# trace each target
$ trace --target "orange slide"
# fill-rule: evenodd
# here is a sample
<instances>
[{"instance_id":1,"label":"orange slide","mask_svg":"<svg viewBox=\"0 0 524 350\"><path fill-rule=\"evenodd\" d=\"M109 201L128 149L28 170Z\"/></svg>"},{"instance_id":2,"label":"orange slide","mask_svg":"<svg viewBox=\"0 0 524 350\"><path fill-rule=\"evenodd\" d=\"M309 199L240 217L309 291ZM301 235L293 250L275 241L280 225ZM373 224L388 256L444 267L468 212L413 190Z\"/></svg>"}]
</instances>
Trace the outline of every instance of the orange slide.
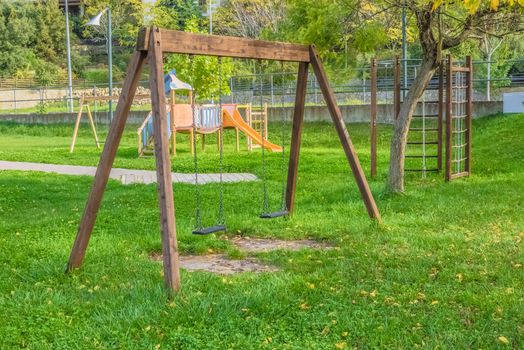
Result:
<instances>
[{"instance_id":1,"label":"orange slide","mask_svg":"<svg viewBox=\"0 0 524 350\"><path fill-rule=\"evenodd\" d=\"M235 105L226 105L222 105L223 113L223 128L237 128L250 138L256 143L260 145L272 152L282 152L282 147L274 144L266 140L263 140L261 135L247 124L237 109Z\"/></svg>"}]
</instances>

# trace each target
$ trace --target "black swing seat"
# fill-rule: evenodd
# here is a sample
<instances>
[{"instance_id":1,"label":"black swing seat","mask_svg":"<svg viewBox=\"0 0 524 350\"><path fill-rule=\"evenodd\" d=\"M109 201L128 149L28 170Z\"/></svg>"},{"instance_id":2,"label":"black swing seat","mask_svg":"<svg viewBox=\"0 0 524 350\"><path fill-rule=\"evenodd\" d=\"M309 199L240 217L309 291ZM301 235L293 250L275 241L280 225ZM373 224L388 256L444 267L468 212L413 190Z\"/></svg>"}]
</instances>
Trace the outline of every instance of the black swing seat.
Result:
<instances>
[{"instance_id":1,"label":"black swing seat","mask_svg":"<svg viewBox=\"0 0 524 350\"><path fill-rule=\"evenodd\" d=\"M281 217L290 215L288 210L283 210L281 211L272 212L268 213L264 213L260 215L260 218L265 219L269 219Z\"/></svg>"},{"instance_id":2,"label":"black swing seat","mask_svg":"<svg viewBox=\"0 0 524 350\"><path fill-rule=\"evenodd\" d=\"M194 231L191 232L196 235L208 235L213 233L222 231L226 231L226 226L224 225L214 225L216 226L207 227L194 230Z\"/></svg>"}]
</instances>

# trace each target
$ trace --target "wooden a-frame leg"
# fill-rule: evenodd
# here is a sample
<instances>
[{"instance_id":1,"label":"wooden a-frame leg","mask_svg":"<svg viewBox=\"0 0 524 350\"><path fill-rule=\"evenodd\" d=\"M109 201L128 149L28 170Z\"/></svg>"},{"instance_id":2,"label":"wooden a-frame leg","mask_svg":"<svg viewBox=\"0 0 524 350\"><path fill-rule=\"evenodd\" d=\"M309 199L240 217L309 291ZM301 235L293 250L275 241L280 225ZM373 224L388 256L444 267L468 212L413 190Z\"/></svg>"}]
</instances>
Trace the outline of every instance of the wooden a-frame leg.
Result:
<instances>
[{"instance_id":1,"label":"wooden a-frame leg","mask_svg":"<svg viewBox=\"0 0 524 350\"><path fill-rule=\"evenodd\" d=\"M177 145L176 138L176 130L173 126L172 131L172 151L174 158L177 154L177 150L176 149Z\"/></svg>"},{"instance_id":2,"label":"wooden a-frame leg","mask_svg":"<svg viewBox=\"0 0 524 350\"><path fill-rule=\"evenodd\" d=\"M89 121L93 134L95 142L96 145L98 149L100 149L100 145L99 140L97 134L96 126L95 126L94 122L89 105L86 105L88 114Z\"/></svg>"},{"instance_id":3,"label":"wooden a-frame leg","mask_svg":"<svg viewBox=\"0 0 524 350\"><path fill-rule=\"evenodd\" d=\"M163 58L162 54L160 32L158 28L152 28L150 36L150 49L149 53L150 81L151 96L153 116L154 140L156 164L158 199L160 210L164 277L166 288L171 291L178 291L180 287L179 256L176 235L176 227L170 154L169 151L169 142L168 123L166 109L166 100L164 92L163 69Z\"/></svg>"},{"instance_id":4,"label":"wooden a-frame leg","mask_svg":"<svg viewBox=\"0 0 524 350\"><path fill-rule=\"evenodd\" d=\"M196 141L195 138L194 130L192 128L189 133L190 152L193 157L195 150L193 146Z\"/></svg>"},{"instance_id":5,"label":"wooden a-frame leg","mask_svg":"<svg viewBox=\"0 0 524 350\"><path fill-rule=\"evenodd\" d=\"M236 149L238 153L240 150L239 130L240 129L236 127L235 129L236 137Z\"/></svg>"},{"instance_id":6,"label":"wooden a-frame leg","mask_svg":"<svg viewBox=\"0 0 524 350\"><path fill-rule=\"evenodd\" d=\"M291 215L293 213L294 207L297 179L298 164L299 160L302 131L304 116L307 87L308 69L308 63L300 63L299 66L295 105L294 110L292 134L289 159L287 184L286 191L286 208Z\"/></svg>"},{"instance_id":7,"label":"wooden a-frame leg","mask_svg":"<svg viewBox=\"0 0 524 350\"><path fill-rule=\"evenodd\" d=\"M355 150L344 122L340 109L337 104L334 94L330 86L320 58L314 46L310 46L310 56L313 69L321 89L328 108L336 129L357 184L369 215L372 218L380 222L381 218L380 214L359 161Z\"/></svg>"},{"instance_id":8,"label":"wooden a-frame leg","mask_svg":"<svg viewBox=\"0 0 524 350\"><path fill-rule=\"evenodd\" d=\"M80 105L79 112L78 112L75 124L74 130L70 147L70 153L73 153L76 142L77 137L79 129L81 119L84 105L83 97L80 101Z\"/></svg>"},{"instance_id":9,"label":"wooden a-frame leg","mask_svg":"<svg viewBox=\"0 0 524 350\"><path fill-rule=\"evenodd\" d=\"M69 259L66 271L70 271L81 266L97 216L108 179L125 126L129 111L136 91L140 76L141 69L146 56L146 52L136 52L133 56L127 72L124 84L119 100L113 121L98 165L93 184L79 227L77 234Z\"/></svg>"}]
</instances>

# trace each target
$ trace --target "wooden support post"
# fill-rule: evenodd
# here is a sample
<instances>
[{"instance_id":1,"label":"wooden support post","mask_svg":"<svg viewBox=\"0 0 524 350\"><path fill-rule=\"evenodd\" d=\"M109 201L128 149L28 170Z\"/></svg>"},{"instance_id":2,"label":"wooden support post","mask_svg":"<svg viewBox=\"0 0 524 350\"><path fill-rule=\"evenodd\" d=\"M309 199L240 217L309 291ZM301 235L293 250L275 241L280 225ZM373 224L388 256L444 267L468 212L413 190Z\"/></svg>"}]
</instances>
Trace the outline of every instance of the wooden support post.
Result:
<instances>
[{"instance_id":1,"label":"wooden support post","mask_svg":"<svg viewBox=\"0 0 524 350\"><path fill-rule=\"evenodd\" d=\"M171 90L170 93L170 126L172 141L172 150L173 156L176 156L176 138L175 127L175 123L174 119L175 119L174 113L176 100L176 95L175 90Z\"/></svg>"},{"instance_id":2,"label":"wooden support post","mask_svg":"<svg viewBox=\"0 0 524 350\"><path fill-rule=\"evenodd\" d=\"M97 148L100 149L100 144L98 139L96 127L94 123L94 122L89 105L86 105L87 109L89 122L91 127L95 142Z\"/></svg>"},{"instance_id":3,"label":"wooden support post","mask_svg":"<svg viewBox=\"0 0 524 350\"><path fill-rule=\"evenodd\" d=\"M398 116L400 112L401 104L401 69L400 58L398 55L395 60L394 71L394 84L393 82L394 88L394 112L395 120L398 119Z\"/></svg>"},{"instance_id":4,"label":"wooden support post","mask_svg":"<svg viewBox=\"0 0 524 350\"><path fill-rule=\"evenodd\" d=\"M238 153L240 150L240 143L239 136L240 138L239 132L239 128L237 127L235 127L236 139L236 149Z\"/></svg>"},{"instance_id":5,"label":"wooden support post","mask_svg":"<svg viewBox=\"0 0 524 350\"><path fill-rule=\"evenodd\" d=\"M81 119L84 105L84 99L83 96L80 100L79 112L78 112L75 124L74 130L70 147L70 153L73 153L79 129Z\"/></svg>"},{"instance_id":6,"label":"wooden support post","mask_svg":"<svg viewBox=\"0 0 524 350\"><path fill-rule=\"evenodd\" d=\"M286 208L291 216L294 209L297 180L297 175L303 124L305 108L305 103L307 90L308 68L309 64L302 61L299 65L294 113L290 150L286 194Z\"/></svg>"},{"instance_id":7,"label":"wooden support post","mask_svg":"<svg viewBox=\"0 0 524 350\"><path fill-rule=\"evenodd\" d=\"M466 97L467 101L466 110L466 118L465 122L467 130L465 134L466 151L465 154L465 166L464 171L468 173L468 176L471 175L471 167L472 145L472 120L473 98L473 67L472 60L471 56L466 56L466 67L468 68L467 77L467 84Z\"/></svg>"},{"instance_id":8,"label":"wooden support post","mask_svg":"<svg viewBox=\"0 0 524 350\"><path fill-rule=\"evenodd\" d=\"M370 217L381 223L381 217L361 166L357 155L345 125L340 109L337 104L335 96L330 86L320 58L314 46L310 46L310 60L331 116L342 144L344 150L367 210Z\"/></svg>"},{"instance_id":9,"label":"wooden support post","mask_svg":"<svg viewBox=\"0 0 524 350\"><path fill-rule=\"evenodd\" d=\"M176 237L176 229L173 190L169 144L168 123L166 109L166 100L164 92L163 75L163 58L161 46L160 30L156 27L151 30L150 37L149 60L150 76L150 83L152 106L156 165L157 179L158 200L160 211L160 220L161 224L164 277L166 288L172 291L178 291L180 288L179 255Z\"/></svg>"},{"instance_id":10,"label":"wooden support post","mask_svg":"<svg viewBox=\"0 0 524 350\"><path fill-rule=\"evenodd\" d=\"M439 69L439 80L438 103L438 108L437 131L437 136L438 140L437 151L437 168L440 172L442 169L442 138L443 134L442 129L444 109L444 98L445 100L444 91L444 83L445 79L444 66L444 60L441 59Z\"/></svg>"},{"instance_id":11,"label":"wooden support post","mask_svg":"<svg viewBox=\"0 0 524 350\"><path fill-rule=\"evenodd\" d=\"M196 136L193 129L192 128L189 132L190 136L189 138L190 148L190 153L193 157L194 155L195 149L194 149L195 147L193 146L196 141L195 136L196 138Z\"/></svg>"},{"instance_id":12,"label":"wooden support post","mask_svg":"<svg viewBox=\"0 0 524 350\"><path fill-rule=\"evenodd\" d=\"M370 127L371 131L370 144L370 169L371 177L375 177L377 174L377 106L377 65L377 61L375 57L371 61L371 69L370 71L371 75L370 79L371 89L371 104L370 108L371 116Z\"/></svg>"},{"instance_id":13,"label":"wooden support post","mask_svg":"<svg viewBox=\"0 0 524 350\"><path fill-rule=\"evenodd\" d=\"M116 154L131 106L138 84L142 67L147 53L145 52L135 52L131 60L123 87L115 113L115 117L111 125L109 133L98 165L93 184L70 256L66 271L70 271L81 266L96 219L103 195Z\"/></svg>"},{"instance_id":14,"label":"wooden support post","mask_svg":"<svg viewBox=\"0 0 524 350\"><path fill-rule=\"evenodd\" d=\"M452 111L453 93L452 84L453 72L452 57L448 54L447 58L446 69L446 151L445 153L446 157L445 180L450 182L451 178L451 173L452 141Z\"/></svg>"}]
</instances>

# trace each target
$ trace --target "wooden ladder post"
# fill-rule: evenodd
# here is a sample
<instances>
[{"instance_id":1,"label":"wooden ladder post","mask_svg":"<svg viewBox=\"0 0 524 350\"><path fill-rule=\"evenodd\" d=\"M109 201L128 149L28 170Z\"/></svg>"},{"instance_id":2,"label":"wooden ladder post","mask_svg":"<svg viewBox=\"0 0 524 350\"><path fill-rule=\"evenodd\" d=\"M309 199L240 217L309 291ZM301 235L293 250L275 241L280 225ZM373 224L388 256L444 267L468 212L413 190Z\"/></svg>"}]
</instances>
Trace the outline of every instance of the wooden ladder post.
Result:
<instances>
[{"instance_id":1,"label":"wooden ladder post","mask_svg":"<svg viewBox=\"0 0 524 350\"><path fill-rule=\"evenodd\" d=\"M335 96L330 86L320 58L314 46L310 46L310 51L311 63L321 89L328 108L344 150L367 210L370 217L381 223L381 217L378 209L359 161L355 150L344 122L340 109L337 104Z\"/></svg>"},{"instance_id":2,"label":"wooden ladder post","mask_svg":"<svg viewBox=\"0 0 524 350\"><path fill-rule=\"evenodd\" d=\"M150 32L149 55L148 59L150 71L150 84L152 104L153 120L157 181L158 200L160 211L160 217L162 240L163 263L165 284L168 290L177 292L180 288L179 255L176 237L176 227L170 154L169 151L169 141L168 124L166 108L166 100L164 92L163 75L163 56L162 52L160 32L158 28L154 27Z\"/></svg>"},{"instance_id":3,"label":"wooden ladder post","mask_svg":"<svg viewBox=\"0 0 524 350\"><path fill-rule=\"evenodd\" d=\"M445 115L446 121L446 143L445 154L446 158L445 165L445 180L450 182L451 178L451 168L452 146L452 112L453 92L452 87L453 69L452 58L450 54L447 55L446 76L446 111Z\"/></svg>"},{"instance_id":4,"label":"wooden ladder post","mask_svg":"<svg viewBox=\"0 0 524 350\"><path fill-rule=\"evenodd\" d=\"M471 174L471 168L472 146L472 121L473 99L473 65L471 56L466 56L467 78L467 84L466 97L467 101L466 110L466 122L465 122L467 130L465 134L466 149L465 154L465 166L464 171L468 173L469 177Z\"/></svg>"},{"instance_id":5,"label":"wooden ladder post","mask_svg":"<svg viewBox=\"0 0 524 350\"><path fill-rule=\"evenodd\" d=\"M437 136L438 137L437 162L437 167L440 172L442 169L442 140L443 132L442 128L444 111L444 101L445 97L444 86L445 75L444 70L444 60L441 59L439 69L439 80L438 103Z\"/></svg>"},{"instance_id":6,"label":"wooden ladder post","mask_svg":"<svg viewBox=\"0 0 524 350\"><path fill-rule=\"evenodd\" d=\"M371 111L370 120L371 118L370 125L371 132L370 143L370 171L371 177L375 177L377 174L377 106L377 59L373 58L371 61L371 75L370 79L371 89L371 100L370 113Z\"/></svg>"},{"instance_id":7,"label":"wooden ladder post","mask_svg":"<svg viewBox=\"0 0 524 350\"><path fill-rule=\"evenodd\" d=\"M84 259L89 240L93 229L110 173L125 126L126 122L137 87L139 81L141 69L146 56L146 52L140 52L136 51L133 56L127 72L124 84L115 113L115 117L111 125L109 133L98 165L93 184L78 230L77 234L69 259L66 271L70 271L81 266Z\"/></svg>"}]
</instances>

